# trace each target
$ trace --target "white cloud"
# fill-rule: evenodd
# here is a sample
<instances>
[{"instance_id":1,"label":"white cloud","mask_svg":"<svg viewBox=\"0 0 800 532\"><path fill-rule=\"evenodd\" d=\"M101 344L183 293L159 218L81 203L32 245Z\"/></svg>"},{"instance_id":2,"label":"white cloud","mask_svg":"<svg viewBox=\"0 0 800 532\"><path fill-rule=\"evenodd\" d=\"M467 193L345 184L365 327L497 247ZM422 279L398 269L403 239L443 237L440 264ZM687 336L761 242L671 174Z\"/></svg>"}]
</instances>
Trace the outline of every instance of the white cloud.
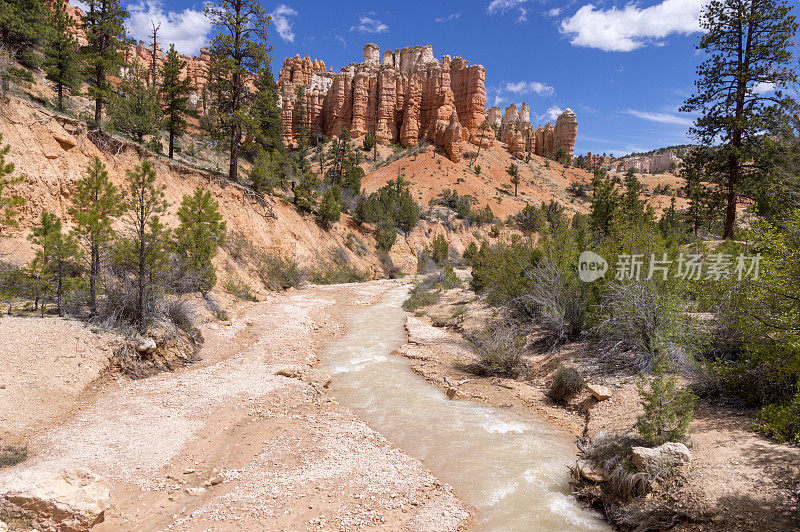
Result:
<instances>
[{"instance_id":1,"label":"white cloud","mask_svg":"<svg viewBox=\"0 0 800 532\"><path fill-rule=\"evenodd\" d=\"M284 4L279 4L270 14L271 18L280 37L284 40L293 43L295 38L295 35L292 28L293 23L289 18L297 16L298 12L294 9Z\"/></svg>"},{"instance_id":2,"label":"white cloud","mask_svg":"<svg viewBox=\"0 0 800 532\"><path fill-rule=\"evenodd\" d=\"M667 113L655 113L629 109L624 111L626 113L641 119L653 122L676 125L689 126L693 123L692 119Z\"/></svg>"},{"instance_id":3,"label":"white cloud","mask_svg":"<svg viewBox=\"0 0 800 532\"><path fill-rule=\"evenodd\" d=\"M547 15L551 17L556 17L560 15L563 9L559 8L553 8L547 11Z\"/></svg>"},{"instance_id":4,"label":"white cloud","mask_svg":"<svg viewBox=\"0 0 800 532\"><path fill-rule=\"evenodd\" d=\"M517 82L506 82L503 87L503 90L516 94L525 94L534 93L543 96L552 96L555 92L553 87L537 81L521 81Z\"/></svg>"},{"instance_id":5,"label":"white cloud","mask_svg":"<svg viewBox=\"0 0 800 532\"><path fill-rule=\"evenodd\" d=\"M544 114L537 116L537 122L547 121L551 122L556 120L559 115L565 110L557 106L552 106L546 110Z\"/></svg>"},{"instance_id":6,"label":"white cloud","mask_svg":"<svg viewBox=\"0 0 800 532\"><path fill-rule=\"evenodd\" d=\"M488 6L487 11L490 15L498 12L502 13L508 10L520 7L523 4L527 2L527 0L492 0Z\"/></svg>"},{"instance_id":7,"label":"white cloud","mask_svg":"<svg viewBox=\"0 0 800 532\"><path fill-rule=\"evenodd\" d=\"M337 35L333 38L337 41L341 42L343 48L347 48L347 43L345 39L341 35Z\"/></svg>"},{"instance_id":8,"label":"white cloud","mask_svg":"<svg viewBox=\"0 0 800 532\"><path fill-rule=\"evenodd\" d=\"M673 33L688 34L701 32L699 23L701 8L710 0L665 0L661 3L642 9L636 3L627 4L624 8L598 9L591 3L580 8L573 16L563 20L561 24L561 32L569 36L573 45L600 49L606 51L617 51L628 52L651 43L660 44L658 39L662 39Z\"/></svg>"},{"instance_id":9,"label":"white cloud","mask_svg":"<svg viewBox=\"0 0 800 532\"><path fill-rule=\"evenodd\" d=\"M528 11L521 6L529 0L492 0L487 7L487 14L505 13L507 11L516 9L519 13L516 19L516 23L524 23L528 21L527 16Z\"/></svg>"},{"instance_id":10,"label":"white cloud","mask_svg":"<svg viewBox=\"0 0 800 532\"><path fill-rule=\"evenodd\" d=\"M358 23L350 28L351 31L358 31L364 33L383 33L389 30L388 26L372 16L362 15L359 19Z\"/></svg>"},{"instance_id":11,"label":"white cloud","mask_svg":"<svg viewBox=\"0 0 800 532\"><path fill-rule=\"evenodd\" d=\"M90 10L88 4L80 0L72 0L70 1L71 5L79 7L84 13L86 13Z\"/></svg>"},{"instance_id":12,"label":"white cloud","mask_svg":"<svg viewBox=\"0 0 800 532\"><path fill-rule=\"evenodd\" d=\"M771 82L759 82L753 86L752 91L753 94L758 95L765 94L774 91L776 87L776 84Z\"/></svg>"},{"instance_id":13,"label":"white cloud","mask_svg":"<svg viewBox=\"0 0 800 532\"><path fill-rule=\"evenodd\" d=\"M211 23L202 11L193 10L188 8L182 11L164 11L162 2L155 0L128 5L130 15L126 23L126 28L129 35L138 40L150 42L152 38L152 23L161 25L158 31L158 38L159 46L164 50L168 49L169 45L174 43L177 51L184 54L197 55L201 47L208 45Z\"/></svg>"},{"instance_id":14,"label":"white cloud","mask_svg":"<svg viewBox=\"0 0 800 532\"><path fill-rule=\"evenodd\" d=\"M437 17L434 19L436 23L450 22L459 18L461 14L460 12L456 12L449 15L441 17Z\"/></svg>"}]
</instances>

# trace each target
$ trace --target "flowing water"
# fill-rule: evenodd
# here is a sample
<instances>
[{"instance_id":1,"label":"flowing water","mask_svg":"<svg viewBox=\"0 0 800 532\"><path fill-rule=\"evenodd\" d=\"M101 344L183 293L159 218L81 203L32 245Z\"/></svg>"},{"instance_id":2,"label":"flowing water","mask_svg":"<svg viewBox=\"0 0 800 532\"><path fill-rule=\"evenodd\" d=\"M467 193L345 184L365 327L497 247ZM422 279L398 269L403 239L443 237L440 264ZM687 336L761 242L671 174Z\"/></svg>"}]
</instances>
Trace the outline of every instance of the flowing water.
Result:
<instances>
[{"instance_id":1,"label":"flowing water","mask_svg":"<svg viewBox=\"0 0 800 532\"><path fill-rule=\"evenodd\" d=\"M353 409L374 428L410 455L421 460L443 481L452 485L457 495L476 510L476 530L608 530L607 526L595 514L582 509L569 493L567 464L574 460L574 443L570 436L549 426L543 421L464 401L449 401L442 391L412 372L407 359L390 353L405 343L404 315L401 305L408 293L404 288L390 290L379 303L365 307L345 307L342 317L347 325L345 335L327 345L320 355L333 377L331 387L338 400Z\"/></svg>"}]
</instances>

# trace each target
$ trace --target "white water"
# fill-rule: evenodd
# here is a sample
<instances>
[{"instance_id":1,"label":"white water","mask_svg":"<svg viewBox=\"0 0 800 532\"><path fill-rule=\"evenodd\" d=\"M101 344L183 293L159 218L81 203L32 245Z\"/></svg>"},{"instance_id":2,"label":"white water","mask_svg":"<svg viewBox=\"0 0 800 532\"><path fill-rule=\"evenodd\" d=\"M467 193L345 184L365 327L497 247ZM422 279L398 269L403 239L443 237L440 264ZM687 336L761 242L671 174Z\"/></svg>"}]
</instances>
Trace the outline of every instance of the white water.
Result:
<instances>
[{"instance_id":1,"label":"white water","mask_svg":"<svg viewBox=\"0 0 800 532\"><path fill-rule=\"evenodd\" d=\"M333 376L331 387L338 400L353 409L374 428L410 455L421 460L443 481L452 485L459 497L476 510L476 530L503 530L608 530L607 526L594 513L584 510L569 493L567 464L574 460L574 444L571 437L532 417L528 419L505 411L468 402L448 400L440 389L428 383L410 370L408 360L390 353L405 343L403 300L407 297L405 288L391 290L378 304L366 307L343 307L342 317L347 325L345 335L327 345L320 355Z\"/></svg>"}]
</instances>

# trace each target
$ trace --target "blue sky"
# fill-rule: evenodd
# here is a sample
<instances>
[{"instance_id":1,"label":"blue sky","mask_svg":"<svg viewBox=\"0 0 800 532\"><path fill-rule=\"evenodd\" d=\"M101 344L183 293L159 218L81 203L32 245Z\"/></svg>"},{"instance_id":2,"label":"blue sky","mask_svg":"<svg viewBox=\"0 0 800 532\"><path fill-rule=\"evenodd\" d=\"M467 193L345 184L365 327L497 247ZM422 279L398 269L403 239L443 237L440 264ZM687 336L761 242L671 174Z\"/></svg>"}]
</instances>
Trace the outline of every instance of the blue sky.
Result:
<instances>
[{"instance_id":1,"label":"blue sky","mask_svg":"<svg viewBox=\"0 0 800 532\"><path fill-rule=\"evenodd\" d=\"M285 57L299 54L321 59L336 70L351 62L361 61L363 44L373 41L383 49L431 43L435 56L458 55L486 67L487 106L526 102L531 106L531 121L544 123L561 109L573 108L580 122L575 153L613 153L617 155L688 142L686 133L692 117L678 113L679 106L692 89L695 69L700 59L693 48L699 36L699 12L704 0L669 0L628 3L605 0L518 0L428 1L408 0L379 7L375 1L287 1L272 3L261 0L265 11L274 14L271 29L275 75ZM212 30L202 14L202 3L177 0L169 3L150 0L127 4L132 16L128 23L129 34L146 40L151 19L162 19L161 37L167 42L176 42L179 51L193 54L208 41Z\"/></svg>"}]
</instances>

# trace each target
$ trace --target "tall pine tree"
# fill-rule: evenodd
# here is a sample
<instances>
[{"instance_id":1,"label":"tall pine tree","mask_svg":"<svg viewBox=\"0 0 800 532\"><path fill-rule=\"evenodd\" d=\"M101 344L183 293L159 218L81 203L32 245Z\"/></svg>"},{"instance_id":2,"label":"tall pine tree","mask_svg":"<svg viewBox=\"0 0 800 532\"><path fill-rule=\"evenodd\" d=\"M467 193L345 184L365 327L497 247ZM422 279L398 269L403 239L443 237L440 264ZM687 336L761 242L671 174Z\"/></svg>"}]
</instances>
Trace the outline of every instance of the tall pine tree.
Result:
<instances>
[{"instance_id":1,"label":"tall pine tree","mask_svg":"<svg viewBox=\"0 0 800 532\"><path fill-rule=\"evenodd\" d=\"M185 117L190 111L188 100L188 95L190 91L189 79L181 79L181 74L186 65L180 58L173 43L161 68L161 75L162 81L160 90L166 127L169 133L169 143L168 154L171 159L174 154L174 138L185 134L187 123Z\"/></svg>"},{"instance_id":2,"label":"tall pine tree","mask_svg":"<svg viewBox=\"0 0 800 532\"><path fill-rule=\"evenodd\" d=\"M42 0L3 0L0 4L0 42L8 51L14 55L15 59L25 66L32 67L38 66L38 58L35 52L36 47L42 42L43 26L48 17L47 8Z\"/></svg>"},{"instance_id":3,"label":"tall pine tree","mask_svg":"<svg viewBox=\"0 0 800 532\"><path fill-rule=\"evenodd\" d=\"M102 253L113 237L112 219L122 214L123 206L123 196L110 181L104 165L97 156L90 161L85 177L77 181L72 206L68 212L75 222L74 233L85 248L89 264L89 288L88 303L93 316L97 311L97 289L100 273L100 259Z\"/></svg>"},{"instance_id":4,"label":"tall pine tree","mask_svg":"<svg viewBox=\"0 0 800 532\"><path fill-rule=\"evenodd\" d=\"M0 133L0 236L4 227L17 227L19 223L15 220L18 214L17 208L25 204L25 200L20 196L12 193L8 194L7 188L15 186L23 181L22 176L13 176L14 164L10 162L6 162L5 158L11 149L9 145L2 146L2 133Z\"/></svg>"},{"instance_id":5,"label":"tall pine tree","mask_svg":"<svg viewBox=\"0 0 800 532\"><path fill-rule=\"evenodd\" d=\"M109 112L112 124L117 129L125 132L136 138L137 141L142 142L145 135L153 135L157 133L161 125L163 115L156 88L147 84L145 68L135 62L128 70L119 88L123 95L116 95L112 98Z\"/></svg>"},{"instance_id":6,"label":"tall pine tree","mask_svg":"<svg viewBox=\"0 0 800 532\"><path fill-rule=\"evenodd\" d=\"M257 0L220 0L216 3L206 3L205 12L218 32L211 40L212 63L209 75L210 93L216 97L213 107L213 123L220 131L229 149L229 180L238 180L239 154L243 135L253 129L253 118L250 112L255 94L248 85L257 79L264 68L269 67L271 47L268 40L268 28L269 20Z\"/></svg>"},{"instance_id":7,"label":"tall pine tree","mask_svg":"<svg viewBox=\"0 0 800 532\"><path fill-rule=\"evenodd\" d=\"M721 141L719 156L726 162L723 173L717 176L717 182L725 189L727 205L723 238L733 238L738 198L751 181L759 178L758 169L751 165L760 136L772 130L771 116L786 106L787 101L779 90L797 79L790 65L792 40L798 27L785 0L711 0L705 7L701 16L701 27L705 32L697 47L708 58L698 67L695 93L685 103L681 110L700 114L690 132L706 146Z\"/></svg>"},{"instance_id":8,"label":"tall pine tree","mask_svg":"<svg viewBox=\"0 0 800 532\"><path fill-rule=\"evenodd\" d=\"M84 23L88 45L83 48L83 53L88 69L87 78L90 83L89 95L95 100L95 124L97 129L102 129L102 116L104 104L111 98L111 87L108 80L108 75L117 75L122 62L120 51L125 35L124 19L128 16L127 10L120 4L119 0L87 0L88 9L84 16Z\"/></svg>"},{"instance_id":9,"label":"tall pine tree","mask_svg":"<svg viewBox=\"0 0 800 532\"><path fill-rule=\"evenodd\" d=\"M71 31L74 25L73 21L66 11L66 5L64 0L55 0L52 6L52 12L50 16L46 34L46 43L44 49L44 67L49 81L53 82L56 88L58 101L57 110L63 111L64 93L65 89L74 89L78 87L81 81L81 66L79 56L79 47Z\"/></svg>"}]
</instances>

